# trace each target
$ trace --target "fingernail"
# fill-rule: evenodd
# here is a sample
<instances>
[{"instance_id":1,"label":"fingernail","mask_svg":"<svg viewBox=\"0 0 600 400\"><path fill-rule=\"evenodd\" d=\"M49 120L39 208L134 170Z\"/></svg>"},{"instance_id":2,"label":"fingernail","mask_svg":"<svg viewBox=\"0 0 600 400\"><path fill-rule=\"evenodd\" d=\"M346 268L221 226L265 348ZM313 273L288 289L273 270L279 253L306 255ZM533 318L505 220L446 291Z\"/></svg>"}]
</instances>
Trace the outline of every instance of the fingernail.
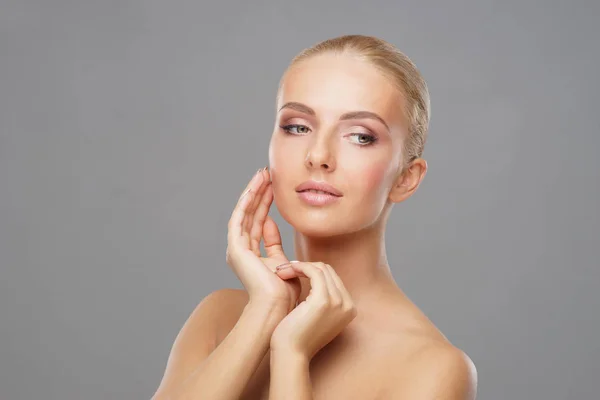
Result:
<instances>
[{"instance_id":1,"label":"fingernail","mask_svg":"<svg viewBox=\"0 0 600 400\"><path fill-rule=\"evenodd\" d=\"M278 265L275 269L276 272L286 268L289 268L290 267L290 263L286 263L284 264Z\"/></svg>"},{"instance_id":2,"label":"fingernail","mask_svg":"<svg viewBox=\"0 0 600 400\"><path fill-rule=\"evenodd\" d=\"M281 270L284 269L291 267L291 264L296 263L299 261L293 260L279 265L275 268L276 272Z\"/></svg>"},{"instance_id":3,"label":"fingernail","mask_svg":"<svg viewBox=\"0 0 600 400\"><path fill-rule=\"evenodd\" d=\"M275 270L278 271L283 269L291 267L290 266L290 262L286 262L286 263L281 264L276 267Z\"/></svg>"}]
</instances>

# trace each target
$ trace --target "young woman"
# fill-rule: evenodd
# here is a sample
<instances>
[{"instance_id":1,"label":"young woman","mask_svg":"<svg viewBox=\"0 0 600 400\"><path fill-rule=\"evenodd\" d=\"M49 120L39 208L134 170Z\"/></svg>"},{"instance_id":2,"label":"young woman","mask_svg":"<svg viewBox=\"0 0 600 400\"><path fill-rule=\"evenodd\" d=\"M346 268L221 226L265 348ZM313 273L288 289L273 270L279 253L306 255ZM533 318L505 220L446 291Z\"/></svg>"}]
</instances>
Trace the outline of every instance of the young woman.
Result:
<instances>
[{"instance_id":1,"label":"young woman","mask_svg":"<svg viewBox=\"0 0 600 400\"><path fill-rule=\"evenodd\" d=\"M258 170L239 199L229 222L227 261L246 290L224 289L213 292L201 302L185 324L174 343L163 379L153 399L289 399L424 399L474 399L476 394L476 369L467 355L449 342L428 318L411 302L394 281L386 256L384 232L393 205L406 199L415 192L426 173L427 163L421 158L428 128L430 108L427 85L412 62L389 43L370 36L350 35L327 40L297 55L281 79L278 93L276 121L269 148L269 167ZM294 228L295 260L290 260L283 251L279 230L268 214L273 200L284 219ZM266 255L261 255L260 242L264 244Z\"/></svg>"}]
</instances>

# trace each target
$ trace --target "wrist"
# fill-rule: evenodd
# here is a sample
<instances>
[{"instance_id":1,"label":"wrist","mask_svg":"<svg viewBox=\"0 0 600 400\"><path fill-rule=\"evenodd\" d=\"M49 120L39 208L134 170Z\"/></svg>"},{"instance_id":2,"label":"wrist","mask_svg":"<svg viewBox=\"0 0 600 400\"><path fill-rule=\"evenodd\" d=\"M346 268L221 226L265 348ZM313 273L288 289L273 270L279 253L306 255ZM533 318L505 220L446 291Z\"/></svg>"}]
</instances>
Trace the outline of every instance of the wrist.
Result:
<instances>
[{"instance_id":1,"label":"wrist","mask_svg":"<svg viewBox=\"0 0 600 400\"><path fill-rule=\"evenodd\" d=\"M277 399L286 399L290 398L301 399L313 399L314 397L310 373L310 358L301 352L290 349L279 348L271 349L270 358L270 398Z\"/></svg>"},{"instance_id":2,"label":"wrist","mask_svg":"<svg viewBox=\"0 0 600 400\"><path fill-rule=\"evenodd\" d=\"M280 360L286 360L286 363L291 362L297 364L307 364L310 362L311 358L307 353L296 349L290 346L282 345L275 343L272 341L270 345L271 359L279 361Z\"/></svg>"},{"instance_id":3,"label":"wrist","mask_svg":"<svg viewBox=\"0 0 600 400\"><path fill-rule=\"evenodd\" d=\"M308 355L303 352L299 351L289 348L275 347L271 346L270 351L271 365L274 366L280 365L286 368L296 367L300 368L309 366L311 359Z\"/></svg>"},{"instance_id":4,"label":"wrist","mask_svg":"<svg viewBox=\"0 0 600 400\"><path fill-rule=\"evenodd\" d=\"M263 320L268 324L274 324L275 326L287 315L287 311L285 307L278 303L273 301L267 300L262 300L250 299L246 305L244 311L257 317Z\"/></svg>"}]
</instances>

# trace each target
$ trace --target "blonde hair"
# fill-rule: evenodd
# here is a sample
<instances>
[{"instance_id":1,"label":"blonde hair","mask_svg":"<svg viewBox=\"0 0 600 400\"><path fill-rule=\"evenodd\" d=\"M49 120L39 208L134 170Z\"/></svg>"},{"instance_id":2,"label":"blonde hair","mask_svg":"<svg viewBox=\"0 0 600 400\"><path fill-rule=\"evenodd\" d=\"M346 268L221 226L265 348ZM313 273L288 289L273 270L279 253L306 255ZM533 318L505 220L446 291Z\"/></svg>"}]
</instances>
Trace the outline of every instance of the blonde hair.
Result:
<instances>
[{"instance_id":1,"label":"blonde hair","mask_svg":"<svg viewBox=\"0 0 600 400\"><path fill-rule=\"evenodd\" d=\"M303 51L293 58L287 69L313 56L327 53L346 54L354 55L371 63L389 78L399 88L406 98L406 106L405 115L409 122L409 131L403 149L405 162L408 163L422 156L427 137L430 115L430 98L426 83L416 66L407 56L390 43L376 37L361 35L345 35L323 41Z\"/></svg>"}]
</instances>

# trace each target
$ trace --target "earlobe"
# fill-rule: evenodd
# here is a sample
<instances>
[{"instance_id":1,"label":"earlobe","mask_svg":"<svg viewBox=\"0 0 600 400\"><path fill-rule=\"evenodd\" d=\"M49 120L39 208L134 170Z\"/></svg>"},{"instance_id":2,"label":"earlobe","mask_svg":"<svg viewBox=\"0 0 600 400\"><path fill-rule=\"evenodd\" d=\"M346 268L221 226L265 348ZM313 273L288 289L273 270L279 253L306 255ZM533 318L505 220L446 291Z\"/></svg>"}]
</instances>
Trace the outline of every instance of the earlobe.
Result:
<instances>
[{"instance_id":1,"label":"earlobe","mask_svg":"<svg viewBox=\"0 0 600 400\"><path fill-rule=\"evenodd\" d=\"M424 177L427 171L427 163L424 159L418 158L411 162L411 163L400 175L394 184L390 192L389 197L390 202L394 203L398 203L403 201L410 197L417 189Z\"/></svg>"}]
</instances>

